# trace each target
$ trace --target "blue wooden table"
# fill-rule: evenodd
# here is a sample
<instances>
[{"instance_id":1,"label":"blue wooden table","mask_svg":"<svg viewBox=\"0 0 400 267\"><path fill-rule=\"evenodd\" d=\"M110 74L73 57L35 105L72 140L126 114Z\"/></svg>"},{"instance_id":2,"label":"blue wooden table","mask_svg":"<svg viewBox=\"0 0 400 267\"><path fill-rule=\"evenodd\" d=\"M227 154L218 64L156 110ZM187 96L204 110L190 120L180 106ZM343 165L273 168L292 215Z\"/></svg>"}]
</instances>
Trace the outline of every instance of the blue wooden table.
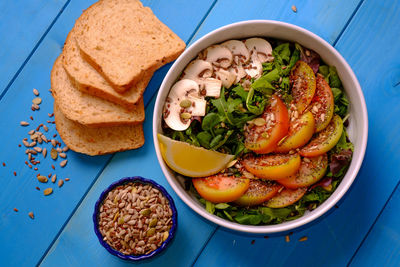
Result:
<instances>
[{"instance_id":1,"label":"blue wooden table","mask_svg":"<svg viewBox=\"0 0 400 267\"><path fill-rule=\"evenodd\" d=\"M54 162L48 157L42 163L31 168L24 163L27 159L24 146L18 147L29 131L44 122L49 128L48 136L56 135L56 130L48 113L52 113L53 100L50 95L50 72L54 61L61 51L65 38L82 11L92 4L94 0L17 0L0 2L0 124L2 145L0 152L0 266L105 266L128 265L112 256L100 246L92 228L91 214L99 193L112 182L122 177L138 175L150 178L165 186L172 195L179 211L179 226L176 237L166 252L142 264L152 266L324 266L400 266L400 137L400 0L323 0L317 1L245 0L143 0L144 5L151 7L156 15L189 45L210 31L229 23L251 19L279 20L301 26L317 34L333 45L346 59L358 77L365 96L369 114L369 137L367 150L363 165L351 189L335 209L316 223L295 231L287 243L283 235L265 236L246 235L224 229L206 221L189 209L173 192L158 165L153 146L151 121L156 92L170 65L164 67L156 72L145 93L146 119L144 126L146 141L144 146L137 150L92 158L69 151L67 167L61 168L58 160ZM44 175L55 174L65 182L60 189L56 183L40 184L35 177L39 173ZM32 112L33 87L38 89L43 100L39 111ZM51 186L54 191L52 195L45 197L42 190ZM22 128L19 121L28 121L30 125ZM303 235L309 238L304 242L298 241ZM29 211L34 213L34 220L28 216ZM297 12L292 11L292 5L296 5Z\"/></svg>"}]
</instances>

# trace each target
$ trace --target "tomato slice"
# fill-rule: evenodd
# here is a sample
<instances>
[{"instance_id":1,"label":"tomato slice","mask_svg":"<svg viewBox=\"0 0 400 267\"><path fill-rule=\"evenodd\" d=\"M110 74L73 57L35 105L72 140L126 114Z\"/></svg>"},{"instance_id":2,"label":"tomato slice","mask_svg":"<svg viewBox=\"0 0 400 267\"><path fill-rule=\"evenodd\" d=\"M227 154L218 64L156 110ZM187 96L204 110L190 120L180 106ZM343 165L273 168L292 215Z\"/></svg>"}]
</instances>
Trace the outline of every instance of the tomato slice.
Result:
<instances>
[{"instance_id":1,"label":"tomato slice","mask_svg":"<svg viewBox=\"0 0 400 267\"><path fill-rule=\"evenodd\" d=\"M290 77L290 82L292 86L292 90L293 102L292 102L296 107L299 114L302 114L303 112L308 106L311 102L314 96L316 89L316 79L315 75L313 71L309 65L303 61L298 60L295 65L291 71Z\"/></svg>"},{"instance_id":2,"label":"tomato slice","mask_svg":"<svg viewBox=\"0 0 400 267\"><path fill-rule=\"evenodd\" d=\"M294 189L302 187L306 187L311 185L319 181L325 174L327 169L328 163L328 158L326 153L320 156L309 158L303 158L300 167L299 172L294 175L290 177L279 180L277 182L283 185L287 188L291 188Z\"/></svg>"},{"instance_id":3,"label":"tomato slice","mask_svg":"<svg viewBox=\"0 0 400 267\"><path fill-rule=\"evenodd\" d=\"M231 202L237 199L243 195L249 187L249 179L243 178L238 178L234 176L230 176L222 174L215 175L203 178L193 178L192 180L193 184L200 196L207 200L212 202L217 203Z\"/></svg>"},{"instance_id":4,"label":"tomato slice","mask_svg":"<svg viewBox=\"0 0 400 267\"><path fill-rule=\"evenodd\" d=\"M250 179L250 185L246 192L238 199L233 202L240 206L251 206L258 205L270 199L275 196L282 187L281 185L274 183L264 181L255 179Z\"/></svg>"},{"instance_id":5,"label":"tomato slice","mask_svg":"<svg viewBox=\"0 0 400 267\"><path fill-rule=\"evenodd\" d=\"M316 78L316 92L311 104L312 108L310 109L315 118L316 126L316 132L319 132L326 128L333 116L334 112L334 99L331 88L327 82L321 74L318 74Z\"/></svg>"},{"instance_id":6,"label":"tomato slice","mask_svg":"<svg viewBox=\"0 0 400 267\"><path fill-rule=\"evenodd\" d=\"M315 126L315 121L312 113L309 111L305 113L297 120L292 120L289 129L289 133L281 144L279 144L275 151L279 153L283 153L301 147L307 143L311 138L314 132Z\"/></svg>"},{"instance_id":7,"label":"tomato slice","mask_svg":"<svg viewBox=\"0 0 400 267\"><path fill-rule=\"evenodd\" d=\"M266 203L266 206L272 208L282 208L291 205L295 203L303 197L307 190L308 189L304 187L302 188L294 189L284 188L281 192L271 199Z\"/></svg>"},{"instance_id":8,"label":"tomato slice","mask_svg":"<svg viewBox=\"0 0 400 267\"><path fill-rule=\"evenodd\" d=\"M278 96L274 95L271 98L270 104L266 107L264 112L260 118L256 118L258 125L254 124L254 125L245 126L245 147L257 153L262 154L268 153L273 151L276 147L278 142L288 133L289 125L289 120L288 111L286 106Z\"/></svg>"},{"instance_id":9,"label":"tomato slice","mask_svg":"<svg viewBox=\"0 0 400 267\"><path fill-rule=\"evenodd\" d=\"M242 162L243 166L247 171L260 178L271 180L278 180L292 175L296 173L300 167L301 159L299 155L296 153L291 155L289 154L278 154L255 156L257 157L252 156L245 158Z\"/></svg>"},{"instance_id":10,"label":"tomato slice","mask_svg":"<svg viewBox=\"0 0 400 267\"><path fill-rule=\"evenodd\" d=\"M339 115L335 115L331 121L325 129L317 134L317 136L312 139L307 145L300 149L299 154L305 157L313 157L321 155L327 152L335 146L339 140L342 134L343 130L343 122Z\"/></svg>"}]
</instances>

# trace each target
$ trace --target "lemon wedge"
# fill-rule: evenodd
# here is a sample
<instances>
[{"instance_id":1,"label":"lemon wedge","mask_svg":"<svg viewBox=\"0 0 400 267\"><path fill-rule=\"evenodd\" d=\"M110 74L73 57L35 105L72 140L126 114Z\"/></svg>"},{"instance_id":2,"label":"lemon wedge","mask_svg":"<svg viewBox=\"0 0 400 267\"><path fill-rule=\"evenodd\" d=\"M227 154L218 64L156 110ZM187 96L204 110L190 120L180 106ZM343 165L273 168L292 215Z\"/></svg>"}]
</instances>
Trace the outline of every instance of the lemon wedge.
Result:
<instances>
[{"instance_id":1,"label":"lemon wedge","mask_svg":"<svg viewBox=\"0 0 400 267\"><path fill-rule=\"evenodd\" d=\"M171 169L183 175L191 177L203 177L212 175L217 173L226 167L228 163L232 161L235 155L226 154L194 146L184 142L176 141L163 135L159 134L157 135L160 145L160 149L163 159Z\"/></svg>"}]
</instances>

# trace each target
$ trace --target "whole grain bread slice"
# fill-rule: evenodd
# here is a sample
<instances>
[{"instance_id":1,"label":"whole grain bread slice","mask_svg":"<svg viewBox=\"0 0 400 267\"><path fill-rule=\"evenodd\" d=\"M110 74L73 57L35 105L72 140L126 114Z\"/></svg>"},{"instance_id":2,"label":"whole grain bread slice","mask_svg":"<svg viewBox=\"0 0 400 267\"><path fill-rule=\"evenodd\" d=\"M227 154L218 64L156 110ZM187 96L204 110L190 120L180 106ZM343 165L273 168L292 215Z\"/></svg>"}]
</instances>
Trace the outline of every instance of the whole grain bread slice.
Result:
<instances>
[{"instance_id":1,"label":"whole grain bread slice","mask_svg":"<svg viewBox=\"0 0 400 267\"><path fill-rule=\"evenodd\" d=\"M75 29L74 27L68 35L62 52L63 56L62 59L63 65L69 76L73 81L77 89L89 94L105 99L109 101L123 106L128 109L134 109L136 104L141 98L153 74L153 71L146 72L143 78L131 88L122 94L115 91L109 83L88 63L83 59L81 55L75 39Z\"/></svg>"},{"instance_id":2,"label":"whole grain bread slice","mask_svg":"<svg viewBox=\"0 0 400 267\"><path fill-rule=\"evenodd\" d=\"M77 44L85 60L89 62L118 92L123 92L130 88L144 77L145 73L153 71L165 64L176 59L183 51L185 47L185 43L173 32L154 15L150 8L144 6L137 0L101 0L90 7L82 14L75 24Z\"/></svg>"},{"instance_id":3,"label":"whole grain bread slice","mask_svg":"<svg viewBox=\"0 0 400 267\"><path fill-rule=\"evenodd\" d=\"M72 120L90 127L100 127L122 125L133 125L142 123L145 117L143 100L141 99L133 110L128 110L119 105L91 95L82 92L75 88L68 76L62 65L61 56L59 56L55 62L51 74L51 86L54 99L60 109L68 119Z\"/></svg>"},{"instance_id":4,"label":"whole grain bread slice","mask_svg":"<svg viewBox=\"0 0 400 267\"><path fill-rule=\"evenodd\" d=\"M97 128L90 128L76 122L69 120L61 111L55 103L54 105L54 112L56 128L61 138L68 147L74 151L92 156L96 155L100 155L138 148L144 144L144 137L142 125L105 127Z\"/></svg>"}]
</instances>

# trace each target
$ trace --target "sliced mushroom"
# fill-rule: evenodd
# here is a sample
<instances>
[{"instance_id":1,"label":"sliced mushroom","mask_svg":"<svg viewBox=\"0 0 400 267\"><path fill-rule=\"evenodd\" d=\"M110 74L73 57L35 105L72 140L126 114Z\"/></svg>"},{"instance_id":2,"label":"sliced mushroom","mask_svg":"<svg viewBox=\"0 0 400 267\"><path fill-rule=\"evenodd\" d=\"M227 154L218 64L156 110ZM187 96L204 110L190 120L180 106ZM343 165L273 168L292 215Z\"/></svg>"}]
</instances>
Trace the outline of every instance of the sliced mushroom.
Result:
<instances>
[{"instance_id":1,"label":"sliced mushroom","mask_svg":"<svg viewBox=\"0 0 400 267\"><path fill-rule=\"evenodd\" d=\"M211 77L213 73L213 68L211 63L206 61L197 59L190 62L183 72L182 80L183 79L190 79L196 81L200 79L207 78Z\"/></svg>"},{"instance_id":2,"label":"sliced mushroom","mask_svg":"<svg viewBox=\"0 0 400 267\"><path fill-rule=\"evenodd\" d=\"M214 72L216 76L217 79L221 81L223 86L226 88L230 88L235 81L237 76L233 73L229 71L223 69L219 69Z\"/></svg>"},{"instance_id":3,"label":"sliced mushroom","mask_svg":"<svg viewBox=\"0 0 400 267\"><path fill-rule=\"evenodd\" d=\"M233 56L233 60L236 65L240 65L248 63L250 59L250 53L246 46L242 41L236 40L230 40L220 44L223 46L229 49L231 52Z\"/></svg>"},{"instance_id":4,"label":"sliced mushroom","mask_svg":"<svg viewBox=\"0 0 400 267\"><path fill-rule=\"evenodd\" d=\"M235 78L234 84L235 84L239 83L241 79L245 77L247 74L242 65L241 65L230 66L229 70L232 74L236 75L236 80Z\"/></svg>"},{"instance_id":5,"label":"sliced mushroom","mask_svg":"<svg viewBox=\"0 0 400 267\"><path fill-rule=\"evenodd\" d=\"M204 60L213 64L214 66L219 67L226 69L230 67L232 63L233 59L233 57L231 51L227 48L220 45L214 45L205 49L202 53L202 57L204 57Z\"/></svg>"},{"instance_id":6,"label":"sliced mushroom","mask_svg":"<svg viewBox=\"0 0 400 267\"><path fill-rule=\"evenodd\" d=\"M245 40L245 44L248 49L250 52L252 59L256 58L262 63L271 61L275 58L272 55L272 48L269 42L264 39L260 38L250 38Z\"/></svg>"},{"instance_id":7,"label":"sliced mushroom","mask_svg":"<svg viewBox=\"0 0 400 267\"><path fill-rule=\"evenodd\" d=\"M221 97L220 96L221 89L222 85L222 81L218 79L212 78L207 78L203 80L202 79L200 86L200 88L204 89L204 93L202 93L206 96L209 96L217 98Z\"/></svg>"},{"instance_id":8,"label":"sliced mushroom","mask_svg":"<svg viewBox=\"0 0 400 267\"><path fill-rule=\"evenodd\" d=\"M206 108L206 101L200 95L198 83L194 81L189 79L182 79L173 85L170 91L165 104L163 114L164 120L169 127L174 130L178 131L182 131L187 129L190 125L192 116L204 116Z\"/></svg>"},{"instance_id":9,"label":"sliced mushroom","mask_svg":"<svg viewBox=\"0 0 400 267\"><path fill-rule=\"evenodd\" d=\"M250 63L245 66L243 66L244 69L247 74L248 75L252 78L258 79L257 78L261 77L263 70L261 62L256 59L257 58L252 57Z\"/></svg>"}]
</instances>

